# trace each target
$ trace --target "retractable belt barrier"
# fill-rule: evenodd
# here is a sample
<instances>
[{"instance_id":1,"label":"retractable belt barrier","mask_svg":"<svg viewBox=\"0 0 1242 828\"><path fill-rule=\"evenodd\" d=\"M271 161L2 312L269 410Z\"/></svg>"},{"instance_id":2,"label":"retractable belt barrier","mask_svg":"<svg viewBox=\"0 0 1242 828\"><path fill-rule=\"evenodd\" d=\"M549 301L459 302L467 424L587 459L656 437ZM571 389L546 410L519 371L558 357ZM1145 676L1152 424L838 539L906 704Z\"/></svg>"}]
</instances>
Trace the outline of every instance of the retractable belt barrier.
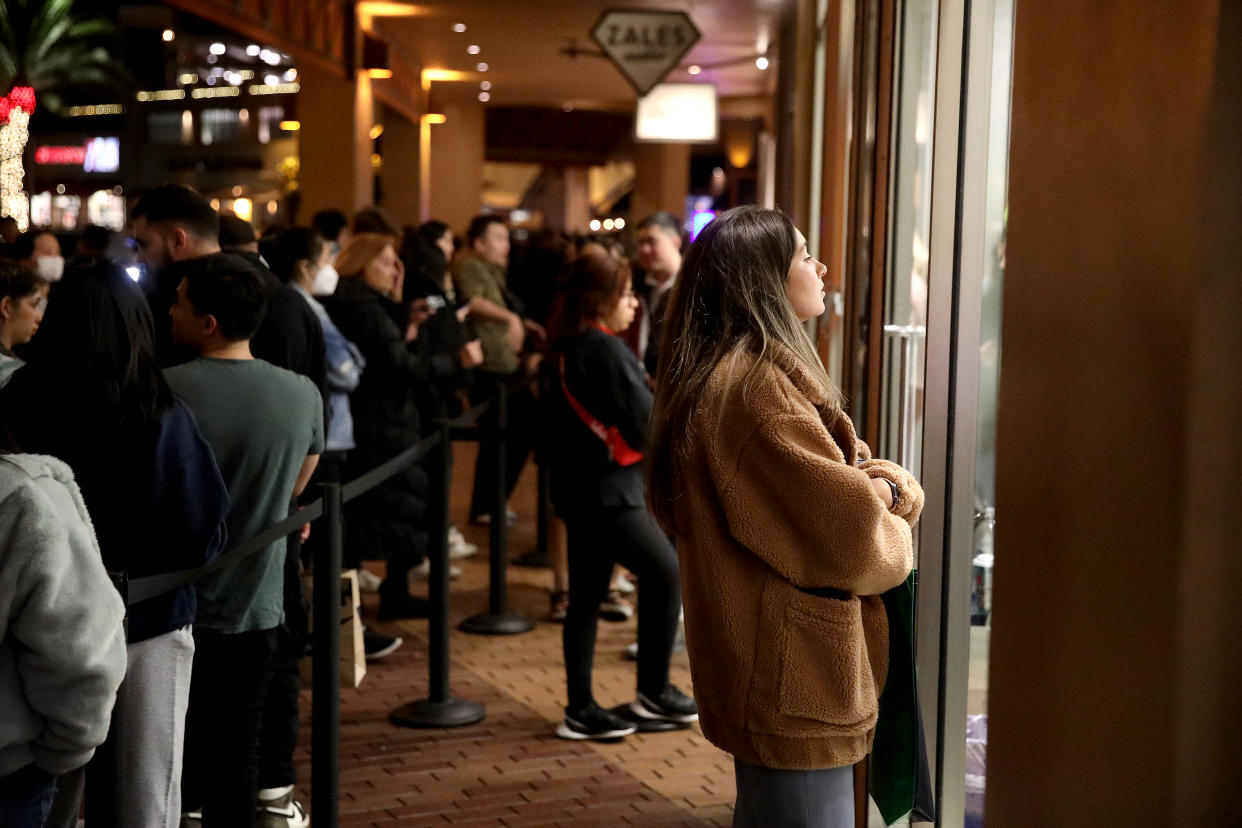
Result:
<instances>
[{"instance_id":1,"label":"retractable belt barrier","mask_svg":"<svg viewBox=\"0 0 1242 828\"><path fill-rule=\"evenodd\" d=\"M343 504L370 491L414 463L429 457L431 483L442 490L428 528L433 539L430 551L429 697L399 706L389 718L395 724L410 727L443 728L467 725L483 720L487 712L480 704L452 697L449 689L448 578L447 539L451 477L449 454L454 438L494 442L502 479L493 514L504 515L503 467L507 398L512 386L500 385L497 396L470 409L454 419L438 422L438 431L348 483L322 482L323 496L239 544L203 567L141 577L128 582L126 601L130 606L186 585L266 549L311 522L324 517L328 539L317 552L314 563L311 769L312 773L312 810L317 825L337 826L339 814L340 673L339 612L339 585L343 544L341 515ZM491 617L498 613L512 625L515 615L506 611L504 599L505 522L502 518L491 523L491 578L489 608ZM493 406L497 411L495 426L470 428Z\"/></svg>"}]
</instances>

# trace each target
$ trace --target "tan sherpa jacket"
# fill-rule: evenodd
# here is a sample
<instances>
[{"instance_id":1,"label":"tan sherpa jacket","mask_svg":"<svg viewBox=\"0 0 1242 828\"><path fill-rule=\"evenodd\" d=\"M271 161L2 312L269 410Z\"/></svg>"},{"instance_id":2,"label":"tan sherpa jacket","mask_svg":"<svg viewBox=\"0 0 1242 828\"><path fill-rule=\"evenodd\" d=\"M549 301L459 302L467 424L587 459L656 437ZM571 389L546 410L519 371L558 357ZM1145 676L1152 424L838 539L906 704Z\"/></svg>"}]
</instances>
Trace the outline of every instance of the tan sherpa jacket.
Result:
<instances>
[{"instance_id":1,"label":"tan sherpa jacket","mask_svg":"<svg viewBox=\"0 0 1242 828\"><path fill-rule=\"evenodd\" d=\"M888 628L881 593L902 583L912 568L912 527L922 507L923 493L913 477L894 463L873 459L846 415L826 424L819 413L827 400L826 390L779 346L744 390L742 379L756 358L748 353L723 362L713 374L690 428L691 453L683 469L674 510L684 603L687 646L702 729L710 741L743 761L779 769L817 769L855 764L869 752L888 663ZM889 479L900 488L896 514L888 512L869 481L873 476ZM803 590L828 588L850 593L848 600L819 597Z\"/></svg>"}]
</instances>

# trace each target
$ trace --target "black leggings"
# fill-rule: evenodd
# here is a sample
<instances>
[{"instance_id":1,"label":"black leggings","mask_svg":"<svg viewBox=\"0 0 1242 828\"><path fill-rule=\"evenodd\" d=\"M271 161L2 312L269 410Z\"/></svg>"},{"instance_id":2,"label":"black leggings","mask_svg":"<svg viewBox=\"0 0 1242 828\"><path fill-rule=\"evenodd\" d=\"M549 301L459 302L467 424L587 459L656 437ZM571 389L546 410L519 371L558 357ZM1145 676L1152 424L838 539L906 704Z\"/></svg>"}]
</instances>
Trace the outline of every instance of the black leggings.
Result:
<instances>
[{"instance_id":1,"label":"black leggings","mask_svg":"<svg viewBox=\"0 0 1242 828\"><path fill-rule=\"evenodd\" d=\"M637 688L648 697L660 693L668 679L670 659L681 607L678 562L674 548L646 508L594 508L577 510L565 519L568 535L570 601L563 634L568 693L568 709L575 712L593 700L591 678L600 604L606 597L615 563L620 563L639 577L638 630L639 651Z\"/></svg>"}]
</instances>

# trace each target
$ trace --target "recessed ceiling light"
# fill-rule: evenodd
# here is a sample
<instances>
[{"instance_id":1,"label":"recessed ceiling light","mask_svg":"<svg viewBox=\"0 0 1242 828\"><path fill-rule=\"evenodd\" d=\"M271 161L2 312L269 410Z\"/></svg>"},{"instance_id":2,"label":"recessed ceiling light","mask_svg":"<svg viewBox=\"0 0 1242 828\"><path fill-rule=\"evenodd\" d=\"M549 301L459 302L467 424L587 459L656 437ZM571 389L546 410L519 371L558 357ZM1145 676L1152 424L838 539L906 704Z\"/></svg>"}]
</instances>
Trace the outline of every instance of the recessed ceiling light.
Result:
<instances>
[{"instance_id":1,"label":"recessed ceiling light","mask_svg":"<svg viewBox=\"0 0 1242 828\"><path fill-rule=\"evenodd\" d=\"M221 55L225 53L226 49L226 45L220 42L215 42L210 45L209 50L212 55Z\"/></svg>"},{"instance_id":2,"label":"recessed ceiling light","mask_svg":"<svg viewBox=\"0 0 1242 828\"><path fill-rule=\"evenodd\" d=\"M482 81L480 84L480 89L486 91L492 89L492 83L489 81Z\"/></svg>"},{"instance_id":3,"label":"recessed ceiling light","mask_svg":"<svg viewBox=\"0 0 1242 828\"><path fill-rule=\"evenodd\" d=\"M572 112L574 109L574 105L571 103L565 103L562 108L564 112Z\"/></svg>"},{"instance_id":4,"label":"recessed ceiling light","mask_svg":"<svg viewBox=\"0 0 1242 828\"><path fill-rule=\"evenodd\" d=\"M477 44L472 44L467 47L468 54L475 55L480 54L481 49Z\"/></svg>"},{"instance_id":5,"label":"recessed ceiling light","mask_svg":"<svg viewBox=\"0 0 1242 828\"><path fill-rule=\"evenodd\" d=\"M467 29L466 24L462 23L456 23L452 25L452 30L457 33L464 33Z\"/></svg>"},{"instance_id":6,"label":"recessed ceiling light","mask_svg":"<svg viewBox=\"0 0 1242 828\"><path fill-rule=\"evenodd\" d=\"M165 29L162 34L162 39L166 42L170 42L174 40L175 34L173 30L169 29Z\"/></svg>"},{"instance_id":7,"label":"recessed ceiling light","mask_svg":"<svg viewBox=\"0 0 1242 828\"><path fill-rule=\"evenodd\" d=\"M476 67L477 71L481 72L485 72L489 71L489 65L485 62L479 62Z\"/></svg>"},{"instance_id":8,"label":"recessed ceiling light","mask_svg":"<svg viewBox=\"0 0 1242 828\"><path fill-rule=\"evenodd\" d=\"M249 56L254 57L259 55L261 51L261 47L256 44L251 44L246 47L246 54Z\"/></svg>"},{"instance_id":9,"label":"recessed ceiling light","mask_svg":"<svg viewBox=\"0 0 1242 828\"><path fill-rule=\"evenodd\" d=\"M756 66L761 70L766 70L769 66L769 59L765 56L761 56L756 59Z\"/></svg>"},{"instance_id":10,"label":"recessed ceiling light","mask_svg":"<svg viewBox=\"0 0 1242 828\"><path fill-rule=\"evenodd\" d=\"M489 92L485 91L481 91L478 95L478 99L482 102L486 102L490 100L491 97Z\"/></svg>"},{"instance_id":11,"label":"recessed ceiling light","mask_svg":"<svg viewBox=\"0 0 1242 828\"><path fill-rule=\"evenodd\" d=\"M690 75L695 76L701 74L702 68L698 65L690 65L687 70Z\"/></svg>"}]
</instances>

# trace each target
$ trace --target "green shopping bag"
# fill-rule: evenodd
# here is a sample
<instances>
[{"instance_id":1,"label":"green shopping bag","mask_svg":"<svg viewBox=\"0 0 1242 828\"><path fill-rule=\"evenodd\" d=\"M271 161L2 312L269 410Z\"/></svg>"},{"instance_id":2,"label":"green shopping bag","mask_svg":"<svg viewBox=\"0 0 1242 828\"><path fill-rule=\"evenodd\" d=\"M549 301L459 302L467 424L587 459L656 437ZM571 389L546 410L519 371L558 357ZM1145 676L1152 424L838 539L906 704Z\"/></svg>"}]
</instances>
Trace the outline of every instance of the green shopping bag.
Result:
<instances>
[{"instance_id":1,"label":"green shopping bag","mask_svg":"<svg viewBox=\"0 0 1242 828\"><path fill-rule=\"evenodd\" d=\"M935 807L920 708L918 702L914 642L914 619L917 571L913 571L904 584L882 594L888 618L890 644L888 677L879 701L879 714L870 762L869 791L887 825L891 825L909 814L916 820L935 822Z\"/></svg>"}]
</instances>

